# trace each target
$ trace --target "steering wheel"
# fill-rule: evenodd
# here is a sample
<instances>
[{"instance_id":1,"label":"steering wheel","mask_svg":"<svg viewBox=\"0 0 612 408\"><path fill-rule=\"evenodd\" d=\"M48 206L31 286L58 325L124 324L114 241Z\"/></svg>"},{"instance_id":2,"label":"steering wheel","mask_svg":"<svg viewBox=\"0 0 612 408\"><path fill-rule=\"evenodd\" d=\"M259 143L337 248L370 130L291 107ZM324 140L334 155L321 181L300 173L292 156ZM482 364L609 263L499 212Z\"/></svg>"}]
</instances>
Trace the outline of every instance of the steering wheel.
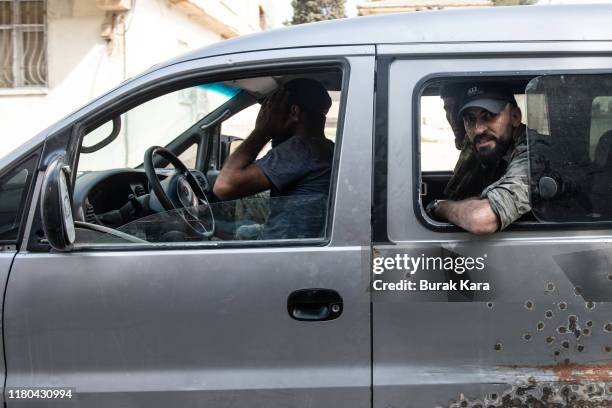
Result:
<instances>
[{"instance_id":1,"label":"steering wheel","mask_svg":"<svg viewBox=\"0 0 612 408\"><path fill-rule=\"evenodd\" d=\"M152 146L145 152L144 159L144 169L151 189L165 210L170 211L176 210L188 227L199 235L206 238L213 236L215 229L215 222L211 207L205 194L198 182L185 165L171 152L163 147L157 146ZM153 157L156 153L173 165L177 172L175 183L170 183L168 187L176 186L176 194L177 199L173 201L167 194L157 176L154 165ZM207 208L211 226L207 229L197 216L198 211L193 212L193 208L198 209L203 205Z\"/></svg>"}]
</instances>

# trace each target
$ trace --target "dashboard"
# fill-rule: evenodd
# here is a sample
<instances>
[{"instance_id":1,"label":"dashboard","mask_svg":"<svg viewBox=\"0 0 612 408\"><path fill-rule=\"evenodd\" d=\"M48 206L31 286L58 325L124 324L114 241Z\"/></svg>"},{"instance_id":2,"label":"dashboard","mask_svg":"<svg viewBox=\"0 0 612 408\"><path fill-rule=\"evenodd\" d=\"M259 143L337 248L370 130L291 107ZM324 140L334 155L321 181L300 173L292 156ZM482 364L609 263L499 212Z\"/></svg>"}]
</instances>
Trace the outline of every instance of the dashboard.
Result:
<instances>
[{"instance_id":1,"label":"dashboard","mask_svg":"<svg viewBox=\"0 0 612 408\"><path fill-rule=\"evenodd\" d=\"M101 215L121 208L130 201L130 196L137 198L149 194L149 184L144 169L123 168L100 171L91 171L79 173L77 175L73 197L73 213L76 220L94 224L105 225L101 220ZM189 170L205 192L211 191L206 178L199 170ZM172 175L176 174L174 169L155 169L160 181Z\"/></svg>"}]
</instances>

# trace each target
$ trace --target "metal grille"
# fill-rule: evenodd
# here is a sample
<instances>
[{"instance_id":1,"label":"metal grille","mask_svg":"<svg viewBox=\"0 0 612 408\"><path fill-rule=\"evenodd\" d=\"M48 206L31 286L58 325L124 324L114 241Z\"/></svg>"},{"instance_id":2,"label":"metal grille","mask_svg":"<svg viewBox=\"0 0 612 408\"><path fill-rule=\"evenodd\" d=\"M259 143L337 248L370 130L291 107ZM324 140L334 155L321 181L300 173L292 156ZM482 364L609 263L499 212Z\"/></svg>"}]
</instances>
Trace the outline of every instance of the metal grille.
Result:
<instances>
[{"instance_id":1,"label":"metal grille","mask_svg":"<svg viewBox=\"0 0 612 408\"><path fill-rule=\"evenodd\" d=\"M38 87L47 85L46 14L46 0L0 0L0 88Z\"/></svg>"}]
</instances>

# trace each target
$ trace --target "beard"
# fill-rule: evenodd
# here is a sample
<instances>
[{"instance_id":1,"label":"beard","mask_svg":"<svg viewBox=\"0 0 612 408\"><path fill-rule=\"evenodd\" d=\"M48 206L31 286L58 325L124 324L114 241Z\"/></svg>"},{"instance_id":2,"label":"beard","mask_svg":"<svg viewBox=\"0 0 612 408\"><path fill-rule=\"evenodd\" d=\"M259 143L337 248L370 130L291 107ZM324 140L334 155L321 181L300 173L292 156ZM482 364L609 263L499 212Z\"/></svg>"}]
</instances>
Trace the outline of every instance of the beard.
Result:
<instances>
[{"instance_id":1,"label":"beard","mask_svg":"<svg viewBox=\"0 0 612 408\"><path fill-rule=\"evenodd\" d=\"M472 143L472 148L481 162L485 166L492 166L498 163L507 151L511 144L512 140L510 136L498 138L492 133L485 133L475 137ZM490 141L494 142L492 147L486 146L479 149L476 148L477 144L481 142L486 142Z\"/></svg>"}]
</instances>

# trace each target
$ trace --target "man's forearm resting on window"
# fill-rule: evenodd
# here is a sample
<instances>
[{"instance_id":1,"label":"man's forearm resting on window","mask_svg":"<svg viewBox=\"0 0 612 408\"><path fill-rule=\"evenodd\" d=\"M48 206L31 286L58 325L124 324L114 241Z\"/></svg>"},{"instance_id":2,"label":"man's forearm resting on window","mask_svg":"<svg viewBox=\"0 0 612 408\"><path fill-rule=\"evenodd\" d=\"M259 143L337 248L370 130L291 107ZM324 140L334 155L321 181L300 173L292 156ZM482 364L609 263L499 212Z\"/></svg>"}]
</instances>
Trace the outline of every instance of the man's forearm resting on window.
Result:
<instances>
[{"instance_id":1,"label":"man's forearm resting on window","mask_svg":"<svg viewBox=\"0 0 612 408\"><path fill-rule=\"evenodd\" d=\"M219 198L223 200L230 200L257 193L265 190L270 187L268 179L257 166L253 164L258 154L270 139L270 136L263 131L256 129L240 144L234 153L229 156L216 180L213 190L214 194Z\"/></svg>"},{"instance_id":2,"label":"man's forearm resting on window","mask_svg":"<svg viewBox=\"0 0 612 408\"><path fill-rule=\"evenodd\" d=\"M488 199L469 199L457 201L448 200L440 202L439 206L435 209L435 215L474 234L480 235L491 234L497 231L499 227L499 222L497 216L492 209Z\"/></svg>"}]
</instances>

